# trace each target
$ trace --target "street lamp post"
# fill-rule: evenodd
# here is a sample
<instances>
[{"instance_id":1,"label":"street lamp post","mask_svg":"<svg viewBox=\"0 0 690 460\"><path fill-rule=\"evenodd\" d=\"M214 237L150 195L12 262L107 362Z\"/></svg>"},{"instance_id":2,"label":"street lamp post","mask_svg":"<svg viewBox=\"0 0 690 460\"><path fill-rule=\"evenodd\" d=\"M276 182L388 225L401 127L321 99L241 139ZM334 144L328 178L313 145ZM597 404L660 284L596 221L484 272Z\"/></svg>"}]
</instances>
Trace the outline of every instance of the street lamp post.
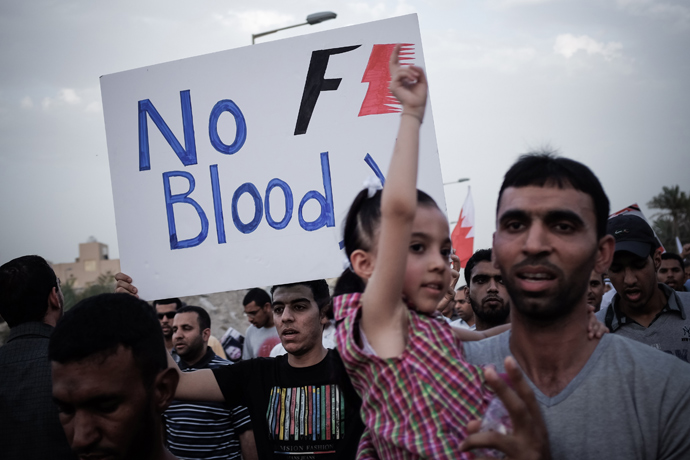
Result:
<instances>
[{"instance_id":1,"label":"street lamp post","mask_svg":"<svg viewBox=\"0 0 690 460\"><path fill-rule=\"evenodd\" d=\"M461 178L454 181L447 182L443 183L444 186L456 184L468 181L471 179L469 178ZM449 223L451 227L457 223L457 221L454 221Z\"/></svg>"},{"instance_id":2,"label":"street lamp post","mask_svg":"<svg viewBox=\"0 0 690 460\"><path fill-rule=\"evenodd\" d=\"M256 34L252 34L252 44L255 44L255 39L260 37L274 33L280 31L297 27L305 25L312 25L336 18L337 14L333 12L327 11L325 12L314 13L307 16L306 22L272 30Z\"/></svg>"},{"instance_id":3,"label":"street lamp post","mask_svg":"<svg viewBox=\"0 0 690 460\"><path fill-rule=\"evenodd\" d=\"M468 178L461 178L459 179L454 181L443 183L444 186L451 185L468 181L471 180Z\"/></svg>"}]
</instances>

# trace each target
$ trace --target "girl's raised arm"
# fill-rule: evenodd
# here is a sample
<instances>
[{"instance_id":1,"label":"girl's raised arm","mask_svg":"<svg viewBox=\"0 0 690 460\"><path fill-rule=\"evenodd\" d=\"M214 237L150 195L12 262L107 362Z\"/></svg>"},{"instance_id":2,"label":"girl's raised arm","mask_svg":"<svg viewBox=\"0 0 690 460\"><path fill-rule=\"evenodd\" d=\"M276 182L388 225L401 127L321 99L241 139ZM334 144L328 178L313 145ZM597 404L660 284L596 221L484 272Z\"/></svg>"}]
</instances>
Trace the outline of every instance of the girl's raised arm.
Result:
<instances>
[{"instance_id":1,"label":"girl's raised arm","mask_svg":"<svg viewBox=\"0 0 690 460\"><path fill-rule=\"evenodd\" d=\"M401 45L397 45L392 53L390 63L391 82L390 90L402 105L402 111L399 131L381 200L381 225L372 265L373 269L362 298L363 308L361 326L369 342L379 356L384 358L398 356L403 352L407 342L407 308L402 300L403 287L412 228L417 208L417 193L416 189L418 165L419 133L425 110L427 95L427 82L423 69L412 66L400 66L398 58Z\"/></svg>"}]
</instances>

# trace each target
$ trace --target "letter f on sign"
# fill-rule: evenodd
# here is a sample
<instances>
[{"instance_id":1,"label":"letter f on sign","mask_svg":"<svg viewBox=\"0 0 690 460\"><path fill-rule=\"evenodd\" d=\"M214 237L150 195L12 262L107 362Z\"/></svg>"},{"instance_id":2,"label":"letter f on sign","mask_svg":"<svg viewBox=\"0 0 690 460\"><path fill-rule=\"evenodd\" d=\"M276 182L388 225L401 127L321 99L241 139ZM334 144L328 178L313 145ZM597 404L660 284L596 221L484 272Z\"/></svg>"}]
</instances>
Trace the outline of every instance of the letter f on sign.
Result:
<instances>
[{"instance_id":1,"label":"letter f on sign","mask_svg":"<svg viewBox=\"0 0 690 460\"><path fill-rule=\"evenodd\" d=\"M341 78L329 79L324 78L330 56L351 51L360 47L362 45L355 45L345 47L313 51L307 75L303 94L298 114L294 135L306 134L307 129L314 109L321 91L333 91L337 90L342 79Z\"/></svg>"}]
</instances>

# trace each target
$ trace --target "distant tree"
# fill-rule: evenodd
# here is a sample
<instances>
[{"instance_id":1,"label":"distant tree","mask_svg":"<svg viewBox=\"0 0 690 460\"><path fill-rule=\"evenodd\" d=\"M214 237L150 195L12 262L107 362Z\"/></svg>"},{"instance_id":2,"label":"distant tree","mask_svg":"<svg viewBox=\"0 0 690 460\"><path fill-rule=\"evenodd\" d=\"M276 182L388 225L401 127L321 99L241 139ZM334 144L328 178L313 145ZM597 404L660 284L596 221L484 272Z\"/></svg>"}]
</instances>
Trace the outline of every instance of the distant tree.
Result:
<instances>
[{"instance_id":1,"label":"distant tree","mask_svg":"<svg viewBox=\"0 0 690 460\"><path fill-rule=\"evenodd\" d=\"M675 238L677 237L684 243L690 243L690 197L677 185L672 187L662 187L662 192L658 195L652 198L647 204L651 209L659 209L662 211L654 215L653 225L654 229L667 251L676 252Z\"/></svg>"},{"instance_id":2,"label":"distant tree","mask_svg":"<svg viewBox=\"0 0 690 460\"><path fill-rule=\"evenodd\" d=\"M103 293L111 293L115 291L116 285L116 281L112 272L108 272L99 276L95 282L89 283L83 289L74 288L75 278L70 278L63 283L61 287L64 298L64 306L65 310L69 310L80 301L86 298Z\"/></svg>"}]
</instances>

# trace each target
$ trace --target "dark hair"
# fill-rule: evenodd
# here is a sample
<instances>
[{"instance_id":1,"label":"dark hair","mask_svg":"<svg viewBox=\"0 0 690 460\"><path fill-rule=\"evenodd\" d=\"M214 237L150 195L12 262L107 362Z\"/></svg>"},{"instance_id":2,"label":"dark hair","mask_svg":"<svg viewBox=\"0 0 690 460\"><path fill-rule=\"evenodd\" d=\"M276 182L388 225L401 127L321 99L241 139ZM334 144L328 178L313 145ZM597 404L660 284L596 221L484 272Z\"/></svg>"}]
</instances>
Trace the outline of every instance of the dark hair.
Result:
<instances>
[{"instance_id":1,"label":"dark hair","mask_svg":"<svg viewBox=\"0 0 690 460\"><path fill-rule=\"evenodd\" d=\"M492 254L492 249L482 249L478 250L471 256L466 265L464 271L464 276L466 283L468 287L470 286L471 274L474 267L480 262L487 261L491 262Z\"/></svg>"},{"instance_id":2,"label":"dark hair","mask_svg":"<svg viewBox=\"0 0 690 460\"><path fill-rule=\"evenodd\" d=\"M277 288L287 288L302 285L308 287L311 291L319 310L322 310L330 304L331 298L328 283L323 279L293 283L278 285L274 285L271 289L271 294L272 296Z\"/></svg>"},{"instance_id":3,"label":"dark hair","mask_svg":"<svg viewBox=\"0 0 690 460\"><path fill-rule=\"evenodd\" d=\"M661 254L661 259L664 260L677 260L680 264L681 270L685 271L685 264L683 260L680 256L680 255L673 253L666 252Z\"/></svg>"},{"instance_id":4,"label":"dark hair","mask_svg":"<svg viewBox=\"0 0 690 460\"><path fill-rule=\"evenodd\" d=\"M128 294L101 294L81 301L61 318L51 336L48 351L50 360L62 363L77 362L94 355L110 356L121 346L131 350L133 357L141 373L142 381L147 388L151 386L157 374L167 367L166 351L161 327L154 311L147 303Z\"/></svg>"},{"instance_id":5,"label":"dark hair","mask_svg":"<svg viewBox=\"0 0 690 460\"><path fill-rule=\"evenodd\" d=\"M48 309L48 298L53 288L58 286L57 278L52 268L42 257L35 255L28 255L11 260L0 267L0 314L11 327L30 321L42 322Z\"/></svg>"},{"instance_id":6,"label":"dark hair","mask_svg":"<svg viewBox=\"0 0 690 460\"><path fill-rule=\"evenodd\" d=\"M177 314L183 313L187 313L192 312L197 314L198 316L197 320L201 331L206 329L210 329L211 325L211 319L207 311L201 307L197 306L193 306L187 305L177 310Z\"/></svg>"},{"instance_id":7,"label":"dark hair","mask_svg":"<svg viewBox=\"0 0 690 460\"><path fill-rule=\"evenodd\" d=\"M271 304L271 298L269 294L265 290L258 288L253 288L246 294L242 302L243 306L245 306L253 302L259 307L263 308L266 303Z\"/></svg>"},{"instance_id":8,"label":"dark hair","mask_svg":"<svg viewBox=\"0 0 690 460\"><path fill-rule=\"evenodd\" d=\"M176 306L176 310L178 310L182 307L182 303L180 299L178 298L170 298L166 299L162 299L156 300L153 303L154 310L157 305L166 305L173 304L173 302Z\"/></svg>"},{"instance_id":9,"label":"dark hair","mask_svg":"<svg viewBox=\"0 0 690 460\"><path fill-rule=\"evenodd\" d=\"M353 252L358 249L371 250L375 240L375 234L379 226L381 218L381 190L377 191L370 199L368 195L368 189L363 189L355 198L351 205L345 220L343 233L344 247L348 261ZM358 292L364 292L365 283L348 267L343 272L337 282L334 291L334 297L342 294ZM432 197L421 190L417 190L417 206L439 207Z\"/></svg>"},{"instance_id":10,"label":"dark hair","mask_svg":"<svg viewBox=\"0 0 690 460\"><path fill-rule=\"evenodd\" d=\"M592 199L595 211L597 238L605 237L609 210L609 201L599 180L589 168L583 164L567 158L554 157L554 152L537 152L523 155L518 160L507 172L500 190L497 205L497 213L503 192L507 187L546 186L555 186L561 189L570 187L589 195Z\"/></svg>"}]
</instances>

